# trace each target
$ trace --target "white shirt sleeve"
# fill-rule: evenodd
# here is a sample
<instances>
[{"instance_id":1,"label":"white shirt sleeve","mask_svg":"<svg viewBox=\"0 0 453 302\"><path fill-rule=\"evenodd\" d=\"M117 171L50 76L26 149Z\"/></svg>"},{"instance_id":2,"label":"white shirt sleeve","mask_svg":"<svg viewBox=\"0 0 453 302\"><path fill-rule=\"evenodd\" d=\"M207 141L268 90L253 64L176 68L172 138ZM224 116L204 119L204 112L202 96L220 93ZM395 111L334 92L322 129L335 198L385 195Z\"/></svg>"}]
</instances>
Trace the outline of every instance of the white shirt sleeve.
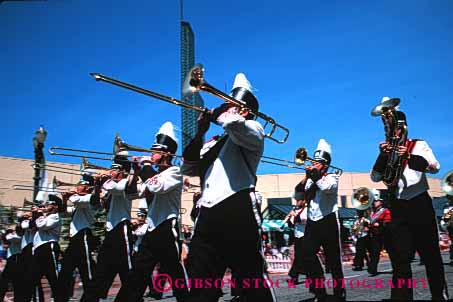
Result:
<instances>
[{"instance_id":1,"label":"white shirt sleeve","mask_svg":"<svg viewBox=\"0 0 453 302\"><path fill-rule=\"evenodd\" d=\"M59 223L60 222L59 215L53 215L54 214L45 217L43 216L39 217L36 221L36 225L38 229L43 230L49 230L57 226Z\"/></svg>"},{"instance_id":2,"label":"white shirt sleeve","mask_svg":"<svg viewBox=\"0 0 453 302\"><path fill-rule=\"evenodd\" d=\"M24 230L29 228L30 226L30 220L26 220L22 221L20 227L21 225L22 230L23 228Z\"/></svg>"},{"instance_id":3,"label":"white shirt sleeve","mask_svg":"<svg viewBox=\"0 0 453 302\"><path fill-rule=\"evenodd\" d=\"M260 123L256 121L252 120L247 120L242 116L238 114L234 114L226 112L221 114L217 120L217 121L224 129L228 134L233 142L238 145L247 149L252 150L261 150L263 144L264 136L264 130Z\"/></svg>"},{"instance_id":4,"label":"white shirt sleeve","mask_svg":"<svg viewBox=\"0 0 453 302\"><path fill-rule=\"evenodd\" d=\"M144 184L149 191L156 194L163 194L167 193L176 188L182 185L182 175L180 172L180 168L172 167L148 179Z\"/></svg>"},{"instance_id":5,"label":"white shirt sleeve","mask_svg":"<svg viewBox=\"0 0 453 302\"><path fill-rule=\"evenodd\" d=\"M103 188L108 191L124 191L128 182L128 179L123 179L118 182L116 182L110 179L104 183Z\"/></svg>"},{"instance_id":6,"label":"white shirt sleeve","mask_svg":"<svg viewBox=\"0 0 453 302\"><path fill-rule=\"evenodd\" d=\"M336 192L336 191L338 187L338 176L335 174L328 174L320 178L316 183L316 184L320 190L327 194Z\"/></svg>"},{"instance_id":7,"label":"white shirt sleeve","mask_svg":"<svg viewBox=\"0 0 453 302\"><path fill-rule=\"evenodd\" d=\"M431 149L426 141L420 140L422 141L417 141L417 145L418 143L419 145L417 149L418 151L416 154L414 151L414 155L418 155L422 156L427 160L428 164L428 166L426 172L428 173L435 174L439 172L440 168L440 164L434 155L432 149Z\"/></svg>"},{"instance_id":8,"label":"white shirt sleeve","mask_svg":"<svg viewBox=\"0 0 453 302\"><path fill-rule=\"evenodd\" d=\"M75 207L82 208L88 207L90 204L91 194L87 194L82 196L75 194L69 198L70 203L71 201Z\"/></svg>"}]
</instances>

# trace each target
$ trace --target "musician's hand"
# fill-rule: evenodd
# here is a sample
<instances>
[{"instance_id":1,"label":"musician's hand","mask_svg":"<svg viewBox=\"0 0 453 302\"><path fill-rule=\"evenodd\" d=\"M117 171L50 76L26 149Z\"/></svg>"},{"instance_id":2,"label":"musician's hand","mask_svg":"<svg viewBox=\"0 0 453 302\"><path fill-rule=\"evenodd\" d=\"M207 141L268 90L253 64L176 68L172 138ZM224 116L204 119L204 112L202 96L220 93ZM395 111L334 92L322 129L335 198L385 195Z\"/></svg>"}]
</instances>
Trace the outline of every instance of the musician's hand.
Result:
<instances>
[{"instance_id":1,"label":"musician's hand","mask_svg":"<svg viewBox=\"0 0 453 302\"><path fill-rule=\"evenodd\" d=\"M408 148L405 146L398 146L397 153L400 156L409 157Z\"/></svg>"},{"instance_id":2,"label":"musician's hand","mask_svg":"<svg viewBox=\"0 0 453 302\"><path fill-rule=\"evenodd\" d=\"M292 217L296 216L296 212L293 210L291 210L288 214L288 216Z\"/></svg>"},{"instance_id":3,"label":"musician's hand","mask_svg":"<svg viewBox=\"0 0 453 302\"><path fill-rule=\"evenodd\" d=\"M379 223L376 222L372 225L375 227L379 227Z\"/></svg>"},{"instance_id":4,"label":"musician's hand","mask_svg":"<svg viewBox=\"0 0 453 302\"><path fill-rule=\"evenodd\" d=\"M210 120L214 123L217 123L217 119L218 119L220 115L227 111L231 106L231 105L227 103L223 103L223 104L216 108L212 110L212 112L210 116Z\"/></svg>"},{"instance_id":5,"label":"musician's hand","mask_svg":"<svg viewBox=\"0 0 453 302\"><path fill-rule=\"evenodd\" d=\"M198 127L198 134L202 136L208 131L210 126L211 114L208 112L204 112L200 114L197 121Z\"/></svg>"},{"instance_id":6,"label":"musician's hand","mask_svg":"<svg viewBox=\"0 0 453 302\"><path fill-rule=\"evenodd\" d=\"M390 151L389 146L390 145L386 142L382 142L379 144L379 148L380 152L382 152L386 153Z\"/></svg>"}]
</instances>

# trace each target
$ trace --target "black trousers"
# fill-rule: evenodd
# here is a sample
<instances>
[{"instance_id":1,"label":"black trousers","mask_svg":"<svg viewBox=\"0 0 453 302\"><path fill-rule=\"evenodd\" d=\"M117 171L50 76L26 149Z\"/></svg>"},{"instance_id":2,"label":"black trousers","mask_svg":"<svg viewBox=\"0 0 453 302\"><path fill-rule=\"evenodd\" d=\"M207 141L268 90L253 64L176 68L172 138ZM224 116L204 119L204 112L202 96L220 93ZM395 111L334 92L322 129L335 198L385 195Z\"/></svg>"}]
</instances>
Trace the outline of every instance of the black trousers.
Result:
<instances>
[{"instance_id":1,"label":"black trousers","mask_svg":"<svg viewBox=\"0 0 453 302\"><path fill-rule=\"evenodd\" d=\"M269 284L264 258L262 253L260 228L261 224L260 214L258 210L249 190L243 190L231 196L211 208L201 207L196 222L194 234L190 243L187 266L191 280L199 279L206 282L200 286L191 286L189 301L199 302L206 301L218 301L219 295L219 286L210 286L207 281L222 280L225 267L229 267L244 284L255 278L260 281L256 284L243 286L239 293L249 301L275 301L275 295ZM234 286L238 287L242 285L237 282Z\"/></svg>"},{"instance_id":2,"label":"black trousers","mask_svg":"<svg viewBox=\"0 0 453 302\"><path fill-rule=\"evenodd\" d=\"M33 267L34 263L33 252L33 244L29 244L23 248L20 257L20 262L22 269L23 273L22 280L18 285L18 289L17 291L22 293L24 297L24 301L29 301L32 299L36 302L39 296L39 301L44 301L44 295L42 287L40 281L36 287L33 279L33 271L34 273Z\"/></svg>"},{"instance_id":3,"label":"black trousers","mask_svg":"<svg viewBox=\"0 0 453 302\"><path fill-rule=\"evenodd\" d=\"M370 236L368 235L357 239L355 249L356 247L356 251L353 262L353 266L356 267L363 268L364 264L364 260L366 262L368 267L370 266L370 260L368 255L371 255L372 251L371 242Z\"/></svg>"},{"instance_id":4,"label":"black trousers","mask_svg":"<svg viewBox=\"0 0 453 302\"><path fill-rule=\"evenodd\" d=\"M149 283L149 279L157 263L161 263L165 270L171 278L170 282L174 293L178 301L183 301L187 297L188 289L188 277L184 266L181 261L181 245L179 241L179 236L178 225L175 218L164 221L152 231L145 234L137 252L134 257L133 269L129 274L126 282L122 284L122 287L115 300L120 302L127 301L132 302L139 301L143 301L143 296L147 286ZM157 285L165 286L159 280Z\"/></svg>"},{"instance_id":5,"label":"black trousers","mask_svg":"<svg viewBox=\"0 0 453 302\"><path fill-rule=\"evenodd\" d=\"M393 264L395 263L394 258L394 247L392 241L392 230L393 226L390 222L388 225L383 228L382 233L376 234L372 234L370 238L370 244L371 248L370 259L368 270L369 273L373 274L377 273L378 265L380 257L380 254L383 248L387 251L393 268Z\"/></svg>"},{"instance_id":6,"label":"black trousers","mask_svg":"<svg viewBox=\"0 0 453 302\"><path fill-rule=\"evenodd\" d=\"M341 253L340 238L338 221L335 213L332 213L317 221L308 220L306 225L303 251L302 255L307 273L308 278L314 281L324 278L323 270L317 255L322 245L326 258L326 264L331 270L332 277L336 280L338 286L334 288L334 295L338 297L344 296L344 291L341 287L343 276ZM313 289L316 296L326 296L326 288L318 287Z\"/></svg>"},{"instance_id":7,"label":"black trousers","mask_svg":"<svg viewBox=\"0 0 453 302\"><path fill-rule=\"evenodd\" d=\"M295 238L294 245L294 259L292 265L288 274L291 278L297 278L299 274L305 274L305 268L304 268L302 255L304 243L304 237L299 237L301 238Z\"/></svg>"},{"instance_id":8,"label":"black trousers","mask_svg":"<svg viewBox=\"0 0 453 302\"><path fill-rule=\"evenodd\" d=\"M410 261L412 246L414 245L426 267L426 272L433 301L434 300L441 300L445 298L444 294L448 295L447 290L443 265L440 252L437 223L431 199L427 192L425 192L410 200L396 200L392 201L391 208L392 222L393 226L392 237L395 250L393 278L395 283L399 278L408 279L412 279L412 274ZM399 289L396 285L391 294L391 300L413 300L413 289L409 286L403 286Z\"/></svg>"},{"instance_id":9,"label":"black trousers","mask_svg":"<svg viewBox=\"0 0 453 302\"><path fill-rule=\"evenodd\" d=\"M6 260L6 264L0 276L0 301L3 301L5 296L8 289L9 283L11 283L13 288L14 296L14 301L20 302L24 301L23 291L22 293L19 289L20 287L19 285L23 280L23 267L20 260L21 254L16 254L11 256Z\"/></svg>"},{"instance_id":10,"label":"black trousers","mask_svg":"<svg viewBox=\"0 0 453 302\"><path fill-rule=\"evenodd\" d=\"M36 248L33 252L33 263L32 267L33 273L33 283L34 287L40 286L42 277L46 277L50 285L53 297L56 298L59 296L58 279L58 261L60 254L60 248L58 242L48 242L43 244ZM40 302L45 300L40 297Z\"/></svg>"},{"instance_id":11,"label":"black trousers","mask_svg":"<svg viewBox=\"0 0 453 302\"><path fill-rule=\"evenodd\" d=\"M99 301L100 298L106 298L116 275L119 274L122 283L126 282L128 274L132 269L132 255L131 255L133 248L132 233L129 221L125 220L114 227L113 229L106 233L105 238L100 248L97 259L96 270L94 276L94 281L90 283L85 294L85 301Z\"/></svg>"},{"instance_id":12,"label":"black trousers","mask_svg":"<svg viewBox=\"0 0 453 302\"><path fill-rule=\"evenodd\" d=\"M71 298L73 290L73 271L77 268L80 273L84 290L84 294L80 300L84 302L84 296L94 279L95 269L95 263L92 256L93 246L93 236L91 230L87 228L79 231L74 237L70 238L69 244L63 255L62 263L59 278L60 301L67 301Z\"/></svg>"}]
</instances>

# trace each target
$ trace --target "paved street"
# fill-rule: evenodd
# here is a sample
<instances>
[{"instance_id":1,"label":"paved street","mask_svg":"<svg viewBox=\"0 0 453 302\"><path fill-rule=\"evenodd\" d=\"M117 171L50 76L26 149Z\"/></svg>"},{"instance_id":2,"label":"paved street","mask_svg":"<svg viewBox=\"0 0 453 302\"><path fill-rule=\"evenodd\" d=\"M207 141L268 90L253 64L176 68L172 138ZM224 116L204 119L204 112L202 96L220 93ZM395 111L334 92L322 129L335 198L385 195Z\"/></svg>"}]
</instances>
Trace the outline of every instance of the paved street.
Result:
<instances>
[{"instance_id":1,"label":"paved street","mask_svg":"<svg viewBox=\"0 0 453 302\"><path fill-rule=\"evenodd\" d=\"M344 267L345 278L347 279L346 286L348 301L379 301L390 297L390 289L387 284L391 279L391 268L390 263L387 259L380 262L379 267L380 274L374 277L368 277L367 271L352 271L349 265ZM288 288L285 275L271 275L272 280L281 287L276 289L277 297L279 302L308 301L313 297L303 283L294 288ZM444 267L446 272L446 276L449 287L449 292L453 294L453 266L445 265L450 262L448 253L443 253ZM423 288L423 283L419 281L414 291L415 299L422 300L430 300L430 295L429 288ZM419 265L418 256L412 264L413 275L415 279L419 280L426 278L424 266ZM218 301L231 301L230 291L227 284L223 291L225 294L223 298ZM175 298L167 297L170 295L165 293L164 299L159 301L171 302L177 301ZM366 282L364 287L357 285L357 279L361 282ZM379 287L382 281L383 288L375 288L376 281ZM373 288L368 288L367 284L371 284ZM112 298L104 301L113 301L113 297ZM153 299L147 299L144 301L153 301ZM330 277L329 273L326 278ZM333 291L328 289L330 293Z\"/></svg>"},{"instance_id":2,"label":"paved street","mask_svg":"<svg viewBox=\"0 0 453 302\"><path fill-rule=\"evenodd\" d=\"M378 301L390 298L390 292L389 283L391 279L391 269L389 261L386 259L379 263L379 275L372 277L368 277L367 271L352 271L350 265L344 266L345 280L345 284L347 292L347 301ZM309 301L314 297L308 291L304 284L297 285L297 287L288 286L285 275L271 275L271 278L276 285L275 287L278 301L282 302L305 301ZM418 256L412 264L413 275L417 282L414 292L416 300L430 300L430 293L428 288L423 288L424 284L425 274L424 266L419 265ZM447 265L449 262L449 257L448 253L443 253L444 266L449 287L449 292L453 294L453 266ZM109 298L101 301L113 301L120 284L118 277L114 285L109 294ZM223 289L224 297L219 300L226 302L231 300L230 290L227 282ZM164 302L176 302L175 298L171 297L170 293L166 293L161 301ZM76 288L73 301L78 301L82 292L80 288ZM151 298L146 298L145 301L156 301ZM48 290L46 290L46 296L50 296ZM332 293L332 289L328 289L328 293ZM331 276L327 273L326 278Z\"/></svg>"}]
</instances>

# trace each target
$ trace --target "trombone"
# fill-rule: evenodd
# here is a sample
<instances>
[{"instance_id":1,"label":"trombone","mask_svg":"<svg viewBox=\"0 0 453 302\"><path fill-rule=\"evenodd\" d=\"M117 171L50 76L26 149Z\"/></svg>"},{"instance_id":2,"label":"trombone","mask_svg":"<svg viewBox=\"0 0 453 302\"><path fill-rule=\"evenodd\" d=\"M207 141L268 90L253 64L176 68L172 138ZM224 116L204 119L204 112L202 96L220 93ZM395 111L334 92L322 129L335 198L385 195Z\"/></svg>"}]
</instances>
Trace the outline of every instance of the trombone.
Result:
<instances>
[{"instance_id":1,"label":"trombone","mask_svg":"<svg viewBox=\"0 0 453 302\"><path fill-rule=\"evenodd\" d=\"M157 153L165 155L169 155L178 158L182 158L182 156L162 151L144 148L131 145L128 144L123 141L117 133L114 142L114 152L106 152L90 150L82 149L60 147L56 147L56 146L49 148L49 152L51 155L62 156L76 157L84 159L82 164L85 163L86 168L111 170L107 168L90 164L86 160L87 158L100 160L113 161L118 152L123 151L131 151L149 153ZM85 154L61 153L57 151L65 151L83 153L87 153ZM100 157L91 155L92 154L109 155L112 157ZM134 155L129 155L126 157L131 157ZM126 161L133 162L132 160L128 160Z\"/></svg>"},{"instance_id":2,"label":"trombone","mask_svg":"<svg viewBox=\"0 0 453 302\"><path fill-rule=\"evenodd\" d=\"M308 157L308 152L306 148L301 147L296 150L295 155L293 161L281 159L274 157L266 156L262 156L263 160L260 162L282 166L295 169L306 170L306 168L300 166L305 166L306 161L313 163L311 164L317 163L321 163L313 158ZM333 169L333 173L339 176L341 176L344 171L340 168L332 165L328 165L327 167Z\"/></svg>"},{"instance_id":3,"label":"trombone","mask_svg":"<svg viewBox=\"0 0 453 302\"><path fill-rule=\"evenodd\" d=\"M265 137L280 144L285 143L289 135L289 129L277 123L273 118L255 110L248 108L244 102L235 99L212 86L205 81L203 77L204 69L201 64L197 64L188 73L184 82L183 95L188 96L199 91L205 91L220 98L226 102L238 107L242 110L246 110L258 118L264 119L265 123L264 127L271 124L271 130L265 134ZM194 110L203 113L208 112L208 109L190 104L143 88L124 82L105 76L99 73L89 73L97 81L102 81L124 88L167 102L184 108ZM277 129L281 129L285 134L283 138L279 140L272 136Z\"/></svg>"}]
</instances>

